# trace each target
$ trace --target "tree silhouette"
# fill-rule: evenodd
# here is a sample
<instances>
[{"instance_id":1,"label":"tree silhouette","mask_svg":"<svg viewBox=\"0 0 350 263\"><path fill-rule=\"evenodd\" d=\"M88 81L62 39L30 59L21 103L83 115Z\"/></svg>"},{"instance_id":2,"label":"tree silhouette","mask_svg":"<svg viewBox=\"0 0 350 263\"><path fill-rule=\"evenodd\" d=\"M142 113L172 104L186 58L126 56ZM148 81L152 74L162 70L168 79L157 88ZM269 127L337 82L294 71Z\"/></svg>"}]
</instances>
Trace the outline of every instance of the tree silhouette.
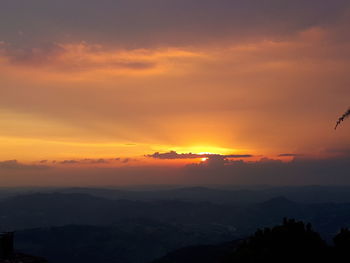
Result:
<instances>
[{"instance_id":1,"label":"tree silhouette","mask_svg":"<svg viewBox=\"0 0 350 263\"><path fill-rule=\"evenodd\" d=\"M238 240L234 243L227 243L215 246L201 246L180 251L164 258L153 263L169 263L188 262L195 263L199 262L208 263L262 263L266 262L273 263L296 263L300 262L317 263L337 263L350 262L350 230L346 228L342 228L338 234L333 238L334 246L329 245L321 239L320 235L313 230L310 223L306 224L300 221L284 218L282 224L271 228L258 229L255 234L244 240Z\"/></svg>"},{"instance_id":2,"label":"tree silhouette","mask_svg":"<svg viewBox=\"0 0 350 263\"><path fill-rule=\"evenodd\" d=\"M337 129L337 128L341 123L342 122L347 118L350 116L350 107L342 116L338 118L337 123L336 121L335 130Z\"/></svg>"},{"instance_id":3,"label":"tree silhouette","mask_svg":"<svg viewBox=\"0 0 350 263\"><path fill-rule=\"evenodd\" d=\"M258 229L255 234L240 244L235 251L225 258L223 262L241 263L256 262L296 262L302 260L308 262L326 262L330 256L327 244L323 241L318 233L312 230L311 224L306 225L302 222L285 218L282 225L276 226L272 228Z\"/></svg>"},{"instance_id":4,"label":"tree silhouette","mask_svg":"<svg viewBox=\"0 0 350 263\"><path fill-rule=\"evenodd\" d=\"M335 245L333 253L334 255L335 260L338 262L345 262L345 259L349 259L350 243L350 233L349 229L345 228L342 228L338 234L333 238L334 245Z\"/></svg>"}]
</instances>

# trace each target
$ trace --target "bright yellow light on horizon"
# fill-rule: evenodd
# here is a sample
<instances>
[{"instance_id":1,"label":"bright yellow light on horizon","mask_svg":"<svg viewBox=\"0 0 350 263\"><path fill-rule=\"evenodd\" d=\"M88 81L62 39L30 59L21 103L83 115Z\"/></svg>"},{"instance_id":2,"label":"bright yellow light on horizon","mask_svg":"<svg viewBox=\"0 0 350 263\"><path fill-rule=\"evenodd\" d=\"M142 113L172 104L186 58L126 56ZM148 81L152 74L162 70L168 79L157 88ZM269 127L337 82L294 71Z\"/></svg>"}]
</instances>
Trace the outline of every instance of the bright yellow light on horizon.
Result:
<instances>
[{"instance_id":1,"label":"bright yellow light on horizon","mask_svg":"<svg viewBox=\"0 0 350 263\"><path fill-rule=\"evenodd\" d=\"M190 152L198 154L221 154L223 155L236 153L241 151L237 150L239 149L226 148L211 146L199 146L179 147L170 147L169 145L168 149L173 149L178 153L188 153Z\"/></svg>"}]
</instances>

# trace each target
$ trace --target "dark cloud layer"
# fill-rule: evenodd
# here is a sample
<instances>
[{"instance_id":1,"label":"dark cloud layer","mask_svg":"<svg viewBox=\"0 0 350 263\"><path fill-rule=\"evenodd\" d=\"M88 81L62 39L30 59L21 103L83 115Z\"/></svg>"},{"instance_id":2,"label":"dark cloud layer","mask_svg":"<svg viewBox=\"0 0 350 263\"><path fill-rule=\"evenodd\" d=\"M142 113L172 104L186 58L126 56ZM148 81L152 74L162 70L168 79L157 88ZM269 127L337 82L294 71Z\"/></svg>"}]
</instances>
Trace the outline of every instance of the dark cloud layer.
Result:
<instances>
[{"instance_id":1,"label":"dark cloud layer","mask_svg":"<svg viewBox=\"0 0 350 263\"><path fill-rule=\"evenodd\" d=\"M175 151L169 151L171 152L162 153L156 152L152 154L146 155L146 157L148 157L158 159L188 159L205 158L203 157L212 158L246 158L253 157L253 155L248 154L234 155L230 155L210 154L205 154L185 153L178 153Z\"/></svg>"},{"instance_id":2,"label":"dark cloud layer","mask_svg":"<svg viewBox=\"0 0 350 263\"><path fill-rule=\"evenodd\" d=\"M27 170L44 169L49 168L49 166L41 165L30 165L21 163L16 160L6 160L0 162L0 169L8 169L12 170L12 169L16 170L20 169L21 170Z\"/></svg>"},{"instance_id":3,"label":"dark cloud layer","mask_svg":"<svg viewBox=\"0 0 350 263\"><path fill-rule=\"evenodd\" d=\"M277 155L280 157L297 157L304 156L302 154L288 153L284 153Z\"/></svg>"},{"instance_id":4,"label":"dark cloud layer","mask_svg":"<svg viewBox=\"0 0 350 263\"><path fill-rule=\"evenodd\" d=\"M22 185L53 185L57 186L61 185L76 186L89 185L100 186L112 186L136 184L148 184L152 182L159 184L206 185L210 184L221 185L257 185L261 184L268 185L309 185L313 184L322 185L339 185L350 184L350 158L346 157L319 160L315 159L297 158L290 162L285 162L264 158L256 162L233 161L217 156L200 163L188 165L184 167L150 166L94 167L83 166L78 169L67 166L57 166L51 169L33 169L34 166L25 166L15 161L6 161L0 163L0 170L3 171L2 175L8 177L6 185L16 185L20 181Z\"/></svg>"},{"instance_id":5,"label":"dark cloud layer","mask_svg":"<svg viewBox=\"0 0 350 263\"><path fill-rule=\"evenodd\" d=\"M109 163L109 161L101 158L99 159L93 159L85 158L87 159L77 160L64 160L58 163L61 164L65 165L78 164L102 164Z\"/></svg>"},{"instance_id":6,"label":"dark cloud layer","mask_svg":"<svg viewBox=\"0 0 350 263\"><path fill-rule=\"evenodd\" d=\"M322 160L317 160L298 158L286 163L279 160L273 160L264 158L256 162L230 161L217 161L213 163L206 163L192 164L187 166L187 175L193 182L197 180L204 183L212 183L216 180L221 183L240 184L260 184L283 185L297 185L320 184L350 184L350 158L338 158Z\"/></svg>"},{"instance_id":7,"label":"dark cloud layer","mask_svg":"<svg viewBox=\"0 0 350 263\"><path fill-rule=\"evenodd\" d=\"M68 165L85 164L95 165L102 164L108 164L112 162L117 162L124 163L124 164L129 162L133 159L127 158L121 158L117 157L119 158L107 159L100 158L96 159L89 158L81 159L77 159L65 160L58 162L59 164L64 165Z\"/></svg>"},{"instance_id":8,"label":"dark cloud layer","mask_svg":"<svg viewBox=\"0 0 350 263\"><path fill-rule=\"evenodd\" d=\"M109 58L108 56L103 59L97 60L93 60L87 56L92 54L96 56L103 54L103 48L99 46L89 45L83 41L75 44L75 50L70 50L73 46L55 43L42 43L37 46L33 46L29 45L25 46L19 45L19 46L14 43L0 43L0 55L7 59L12 65L33 66L37 67L42 66L66 72L76 72L103 68L119 70L123 69L128 70L142 71L154 68L157 66L155 62L145 61L144 60L128 58L128 59L119 57L111 58L110 55L116 55L116 53L109 53ZM75 52L82 52L78 55L76 54L69 58L63 59L62 58Z\"/></svg>"},{"instance_id":9,"label":"dark cloud layer","mask_svg":"<svg viewBox=\"0 0 350 263\"><path fill-rule=\"evenodd\" d=\"M284 35L315 26L326 26L335 22L345 13L349 6L349 0L264 0L220 0L216 1L208 0L154 0L150 1L138 0L104 0L100 1L90 0L64 0L58 1L30 0L26 1L16 0L2 0L0 14L0 26L1 40L13 42L19 45L39 42L84 40L95 42L106 42L120 45L137 46L160 44L187 44L195 42L199 43L204 40L223 38L239 38L248 36L252 34L261 36L272 35Z\"/></svg>"}]
</instances>

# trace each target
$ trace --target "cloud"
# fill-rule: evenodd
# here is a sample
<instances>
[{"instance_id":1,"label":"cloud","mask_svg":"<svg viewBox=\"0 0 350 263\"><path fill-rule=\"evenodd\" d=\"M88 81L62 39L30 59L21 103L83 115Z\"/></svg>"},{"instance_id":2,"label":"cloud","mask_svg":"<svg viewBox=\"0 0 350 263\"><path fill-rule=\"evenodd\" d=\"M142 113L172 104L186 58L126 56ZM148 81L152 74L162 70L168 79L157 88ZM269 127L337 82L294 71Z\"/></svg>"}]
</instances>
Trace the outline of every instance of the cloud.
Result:
<instances>
[{"instance_id":1,"label":"cloud","mask_svg":"<svg viewBox=\"0 0 350 263\"><path fill-rule=\"evenodd\" d=\"M233 155L218 155L223 157L226 158L249 158L254 156L255 155L247 154L235 154L237 155L231 154ZM207 156L210 157L210 156L211 155Z\"/></svg>"},{"instance_id":2,"label":"cloud","mask_svg":"<svg viewBox=\"0 0 350 263\"><path fill-rule=\"evenodd\" d=\"M332 147L324 149L323 152L328 156L339 158L350 158L350 145L347 145L345 142L344 145L343 145L339 147Z\"/></svg>"},{"instance_id":3,"label":"cloud","mask_svg":"<svg viewBox=\"0 0 350 263\"><path fill-rule=\"evenodd\" d=\"M85 159L81 160L81 163L96 164L104 164L109 163L109 161L105 159L101 158L97 159Z\"/></svg>"},{"instance_id":4,"label":"cloud","mask_svg":"<svg viewBox=\"0 0 350 263\"><path fill-rule=\"evenodd\" d=\"M119 158L106 159L102 158L94 159L92 158L78 159L64 160L57 163L64 165L74 165L78 164L85 165L90 165L109 164L119 162L119 163L123 163L125 164L130 162L131 161L135 161L135 159L127 158L123 158L117 157Z\"/></svg>"},{"instance_id":5,"label":"cloud","mask_svg":"<svg viewBox=\"0 0 350 263\"><path fill-rule=\"evenodd\" d=\"M317 25L326 26L337 22L339 18L349 8L349 2L345 0L319 0L316 5L314 1L294 0L262 0L238 0L234 1L220 0L216 1L208 0L196 1L198 0L160 0L152 1L152 5L143 0L133 0L127 1L121 0L111 1L105 0L98 2L90 0L62 0L55 3L40 1L27 1L20 4L15 1L7 1L0 11L1 23L7 25L2 30L2 38L17 42L25 46L31 43L52 39L56 41L63 40L85 40L94 42L101 41L127 46L142 46L172 44L179 45L187 45L212 40L232 38L248 38L252 35L259 35L265 37L273 34L282 36ZM21 10L30 10L30 12L25 12Z\"/></svg>"},{"instance_id":6,"label":"cloud","mask_svg":"<svg viewBox=\"0 0 350 263\"><path fill-rule=\"evenodd\" d=\"M349 1L329 0L311 1L241 0L237 1L157 0L151 5L144 0L112 1L72 0L67 11L68 0L49 2L22 1L21 6L15 1L7 1L0 11L1 35L3 53L0 59L0 107L14 114L7 119L0 116L1 135L16 138L10 141L4 138L1 147L39 161L42 155L52 159L72 157L61 154L72 152L77 156L85 156L90 152L101 152L103 156L114 156L116 150L105 144L136 142L138 147L117 148L127 156L138 156L152 151L154 145L167 145L156 149L171 149L168 144L181 149L186 145L206 143L255 152L261 149L286 153L294 149L305 152L343 144L350 139L345 125L334 134L328 132L329 122L340 112L339 105L345 105L350 94L348 76L350 54L348 29L349 21L344 14L348 11ZM19 158L15 155L8 156L2 151L2 159ZM37 144L36 151L32 150L32 137ZM155 74L143 74L155 70ZM24 138L19 144L17 138Z\"/></svg>"},{"instance_id":7,"label":"cloud","mask_svg":"<svg viewBox=\"0 0 350 263\"><path fill-rule=\"evenodd\" d=\"M212 155L214 156L209 156L207 160L204 162L203 162L199 164L207 167L216 169L215 168L223 166L229 164L230 161L225 157L220 155Z\"/></svg>"},{"instance_id":8,"label":"cloud","mask_svg":"<svg viewBox=\"0 0 350 263\"><path fill-rule=\"evenodd\" d=\"M77 164L81 162L77 160L63 160L65 161L61 161L58 163L64 165L69 164Z\"/></svg>"},{"instance_id":9,"label":"cloud","mask_svg":"<svg viewBox=\"0 0 350 263\"><path fill-rule=\"evenodd\" d=\"M65 160L58 163L64 165L69 164L67 165L76 164L108 164L109 162L108 160L101 158L97 159L86 158L84 159L74 160L76 159L69 160Z\"/></svg>"},{"instance_id":10,"label":"cloud","mask_svg":"<svg viewBox=\"0 0 350 263\"><path fill-rule=\"evenodd\" d=\"M0 161L0 169L6 169L13 170L11 169L18 170L32 170L41 169L45 169L49 168L49 166L41 165L30 165L21 163L16 160L7 160L3 161Z\"/></svg>"},{"instance_id":11,"label":"cloud","mask_svg":"<svg viewBox=\"0 0 350 263\"><path fill-rule=\"evenodd\" d=\"M64 47L59 45L55 43L50 43L42 44L38 46L34 47L16 47L11 44L7 43L3 43L0 47L0 53L3 57L7 58L9 62L15 65L41 66L51 63L57 58L65 53Z\"/></svg>"},{"instance_id":12,"label":"cloud","mask_svg":"<svg viewBox=\"0 0 350 263\"><path fill-rule=\"evenodd\" d=\"M175 151L168 151L170 152L162 153L156 152L152 154L146 155L144 156L157 159L194 159L206 157L211 158L246 158L253 157L253 155L248 154L244 154L238 155L240 154L234 155L235 154L230 155L210 154L205 154L185 153L178 153Z\"/></svg>"},{"instance_id":13,"label":"cloud","mask_svg":"<svg viewBox=\"0 0 350 263\"><path fill-rule=\"evenodd\" d=\"M280 160L275 160L266 158L262 158L261 160L253 162L235 161L226 162L220 161L214 163L214 165L210 165L203 163L186 165L185 169L187 170L186 175L191 183L200 182L207 184L213 183L226 184L243 184L286 185L333 184L350 184L350 158L309 159L299 158L289 162L283 162Z\"/></svg>"},{"instance_id":14,"label":"cloud","mask_svg":"<svg viewBox=\"0 0 350 263\"><path fill-rule=\"evenodd\" d=\"M146 155L146 157L148 157L158 159L191 159L204 157L197 154L189 153L185 153L179 154L175 151L169 151L171 152L162 153L156 152L152 154Z\"/></svg>"},{"instance_id":15,"label":"cloud","mask_svg":"<svg viewBox=\"0 0 350 263\"><path fill-rule=\"evenodd\" d=\"M127 163L131 160L128 158L126 158L122 160L122 163Z\"/></svg>"},{"instance_id":16,"label":"cloud","mask_svg":"<svg viewBox=\"0 0 350 263\"><path fill-rule=\"evenodd\" d=\"M290 153L284 153L277 155L280 157L297 157L304 156L302 154Z\"/></svg>"},{"instance_id":17,"label":"cloud","mask_svg":"<svg viewBox=\"0 0 350 263\"><path fill-rule=\"evenodd\" d=\"M132 161L134 162L139 160L132 158L116 158L115 160L124 164L128 163Z\"/></svg>"},{"instance_id":18,"label":"cloud","mask_svg":"<svg viewBox=\"0 0 350 263\"><path fill-rule=\"evenodd\" d=\"M276 160L264 158L258 161L250 162L245 162L241 160L229 160L216 156L203 163L193 164L182 167L171 167L162 165L158 166L154 165L150 166L132 166L126 165L118 167L84 166L75 167L65 166L57 166L52 169L26 169L22 166L18 170L18 165L13 161L0 162L1 171L7 171L1 173L2 179L6 178L3 184L15 186L21 181L21 185L62 186L116 186L136 184L151 184L182 185L277 185L283 186L290 185L339 185L350 184L350 160L348 157L340 158L318 159L297 158L296 160L289 162L283 162ZM5 167L17 167L15 168L2 168Z\"/></svg>"},{"instance_id":19,"label":"cloud","mask_svg":"<svg viewBox=\"0 0 350 263\"><path fill-rule=\"evenodd\" d=\"M140 50L113 49L109 50L98 45L94 45L83 42L66 44L56 43L41 45L34 47L19 47L9 44L4 44L0 45L0 55L4 58L12 65L26 67L31 67L59 72L80 72L101 70L108 71L114 71L118 72L129 71L133 72L151 70L157 67L157 61L152 56L153 54Z\"/></svg>"}]
</instances>

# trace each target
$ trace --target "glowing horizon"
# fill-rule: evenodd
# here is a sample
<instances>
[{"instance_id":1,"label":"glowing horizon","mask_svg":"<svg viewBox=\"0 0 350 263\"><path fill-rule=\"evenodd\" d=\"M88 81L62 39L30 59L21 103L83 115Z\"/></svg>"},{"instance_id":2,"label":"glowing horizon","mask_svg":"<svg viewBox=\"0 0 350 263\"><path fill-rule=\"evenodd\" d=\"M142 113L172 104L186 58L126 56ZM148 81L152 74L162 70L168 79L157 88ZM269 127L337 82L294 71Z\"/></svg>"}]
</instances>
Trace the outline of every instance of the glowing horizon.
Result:
<instances>
[{"instance_id":1,"label":"glowing horizon","mask_svg":"<svg viewBox=\"0 0 350 263\"><path fill-rule=\"evenodd\" d=\"M275 1L220 1L166 0L150 4L140 0L128 1L75 1L61 0L54 4L43 1L6 1L0 13L0 97L0 181L13 185L23 180L27 183L40 181L34 171L38 167L41 181L48 182L57 181L55 169L73 168L72 174L84 173L86 168L97 169L88 181L98 183L98 175L119 167L114 176L102 176L101 181L138 183L137 174L154 167L155 182L174 182L176 177L186 182L182 168L202 173L204 168L216 169L223 175L222 179L211 178L212 183L228 180L227 166L253 163L258 166L281 162L293 165L298 162L344 160L350 156L349 122L345 122L334 131L334 123L349 105L350 88L350 41L347 33L350 23L350 4L342 0L324 0L319 6L312 2L285 0L284 4L276 5ZM161 179L160 173L179 175ZM158 172L159 167L169 168L168 172ZM122 171L131 175L124 178L118 173ZM66 178L68 184L74 179Z\"/></svg>"}]
</instances>

